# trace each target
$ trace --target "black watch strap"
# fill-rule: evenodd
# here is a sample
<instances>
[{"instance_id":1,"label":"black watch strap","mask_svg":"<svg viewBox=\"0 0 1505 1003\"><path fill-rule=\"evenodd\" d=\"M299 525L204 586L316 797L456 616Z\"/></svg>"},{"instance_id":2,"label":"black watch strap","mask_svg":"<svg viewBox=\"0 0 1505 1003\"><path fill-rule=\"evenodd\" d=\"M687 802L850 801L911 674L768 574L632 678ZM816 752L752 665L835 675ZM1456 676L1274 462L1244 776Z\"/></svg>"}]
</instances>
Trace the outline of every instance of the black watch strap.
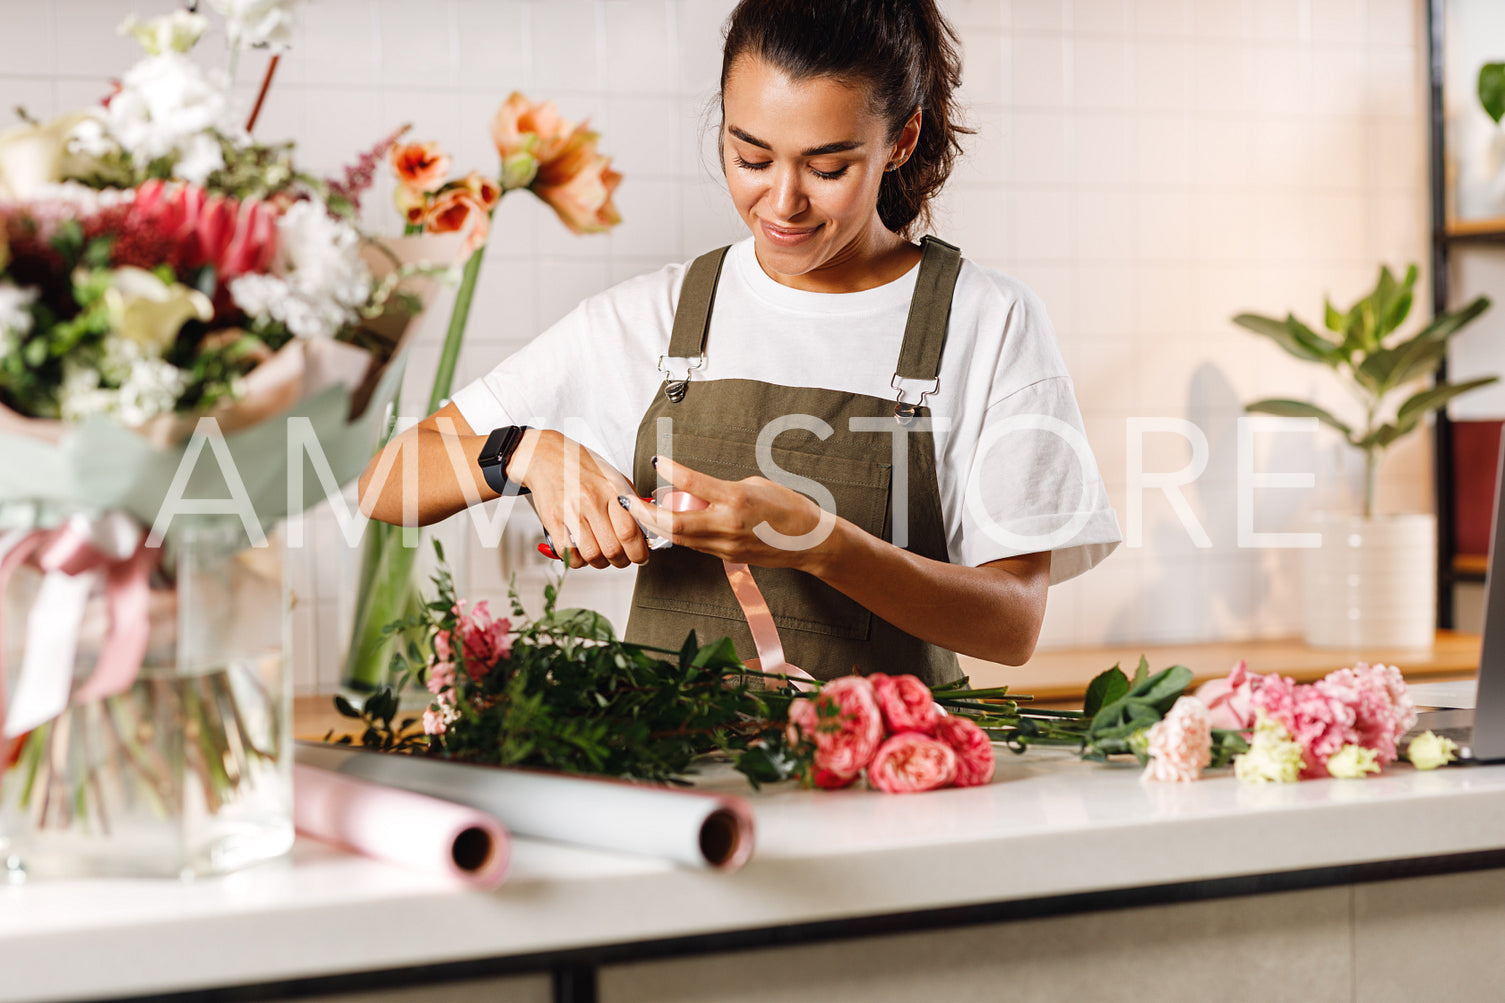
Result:
<instances>
[{"instance_id":1,"label":"black watch strap","mask_svg":"<svg viewBox=\"0 0 1505 1003\"><path fill-rule=\"evenodd\" d=\"M491 432L477 458L477 462L488 485L499 494L514 496L531 493L520 483L508 481L506 474L507 466L529 426L517 425L498 428Z\"/></svg>"}]
</instances>

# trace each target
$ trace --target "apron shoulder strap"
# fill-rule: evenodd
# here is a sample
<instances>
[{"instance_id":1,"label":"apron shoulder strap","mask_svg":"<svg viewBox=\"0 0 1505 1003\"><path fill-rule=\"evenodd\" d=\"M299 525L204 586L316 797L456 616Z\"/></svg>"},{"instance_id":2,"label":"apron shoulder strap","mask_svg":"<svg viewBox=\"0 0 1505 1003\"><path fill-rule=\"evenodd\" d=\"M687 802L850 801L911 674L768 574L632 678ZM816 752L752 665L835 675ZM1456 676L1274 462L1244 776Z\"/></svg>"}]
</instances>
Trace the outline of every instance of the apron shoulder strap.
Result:
<instances>
[{"instance_id":1,"label":"apron shoulder strap","mask_svg":"<svg viewBox=\"0 0 1505 1003\"><path fill-rule=\"evenodd\" d=\"M718 281L729 246L699 256L689 266L683 281L676 309L668 353L669 358L694 358L703 355Z\"/></svg>"},{"instance_id":2,"label":"apron shoulder strap","mask_svg":"<svg viewBox=\"0 0 1505 1003\"><path fill-rule=\"evenodd\" d=\"M933 380L937 378L946 335L954 288L961 265L961 253L959 248L928 234L922 240L922 258L909 311L897 369L897 380Z\"/></svg>"}]
</instances>

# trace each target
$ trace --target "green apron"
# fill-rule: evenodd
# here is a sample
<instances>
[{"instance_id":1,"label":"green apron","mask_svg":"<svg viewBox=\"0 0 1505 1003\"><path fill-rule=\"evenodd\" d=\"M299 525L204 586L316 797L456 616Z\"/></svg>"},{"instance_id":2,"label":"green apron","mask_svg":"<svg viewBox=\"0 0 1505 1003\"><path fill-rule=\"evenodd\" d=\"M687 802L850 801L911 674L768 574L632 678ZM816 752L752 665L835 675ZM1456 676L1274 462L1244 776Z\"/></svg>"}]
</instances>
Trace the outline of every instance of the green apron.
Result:
<instances>
[{"instance_id":1,"label":"green apron","mask_svg":"<svg viewBox=\"0 0 1505 1003\"><path fill-rule=\"evenodd\" d=\"M819 482L833 494L836 514L878 538L894 541L891 510L895 423L906 427L930 416L926 407L886 399L828 389L789 387L747 379L677 380L668 377L643 418L636 439L633 477L640 494L651 495L657 479L651 461L657 454L726 481L761 475L777 481L783 475L760 470L755 454L760 433L769 422L787 415L814 416L834 430L826 440L802 429L780 432L770 453L784 472ZM757 567L752 570L777 625L788 661L821 680L858 672L913 673L931 685L961 676L956 654L900 630L812 575L794 569ZM638 572L626 637L629 641L678 650L692 629L702 643L729 635L744 661L757 656L752 637L720 559L679 546L653 552ZM935 390L960 255L958 248L927 236L894 379L931 381ZM908 524L902 546L923 557L948 562L947 537L941 508L932 432L923 427L907 428ZM727 247L692 261L682 286L667 358L703 359L717 282ZM852 431L851 419L885 419L880 430Z\"/></svg>"}]
</instances>

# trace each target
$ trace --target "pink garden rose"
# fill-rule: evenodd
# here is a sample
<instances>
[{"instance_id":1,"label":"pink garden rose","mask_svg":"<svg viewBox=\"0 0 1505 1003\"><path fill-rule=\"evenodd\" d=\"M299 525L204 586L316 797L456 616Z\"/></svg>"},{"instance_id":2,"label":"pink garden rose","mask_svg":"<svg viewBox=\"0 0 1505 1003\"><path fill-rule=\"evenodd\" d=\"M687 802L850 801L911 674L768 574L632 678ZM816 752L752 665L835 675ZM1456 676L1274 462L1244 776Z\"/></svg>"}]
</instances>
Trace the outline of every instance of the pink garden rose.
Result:
<instances>
[{"instance_id":1,"label":"pink garden rose","mask_svg":"<svg viewBox=\"0 0 1505 1003\"><path fill-rule=\"evenodd\" d=\"M957 788L988 784L992 779L996 768L992 743L982 728L969 718L951 715L938 715L933 735L952 749L957 759L957 770L953 783Z\"/></svg>"},{"instance_id":2,"label":"pink garden rose","mask_svg":"<svg viewBox=\"0 0 1505 1003\"><path fill-rule=\"evenodd\" d=\"M466 673L472 679L482 679L500 661L510 656L511 632L509 619L492 617L487 600L479 601L468 614L465 610L466 603L462 600L455 608ZM455 648L452 632L440 631L434 635L435 659L440 663L453 659Z\"/></svg>"},{"instance_id":3,"label":"pink garden rose","mask_svg":"<svg viewBox=\"0 0 1505 1003\"><path fill-rule=\"evenodd\" d=\"M957 776L958 758L950 746L934 738L913 732L906 732L889 737L879 748L868 768L869 781L876 789L893 794L928 791L948 786Z\"/></svg>"},{"instance_id":4,"label":"pink garden rose","mask_svg":"<svg viewBox=\"0 0 1505 1003\"><path fill-rule=\"evenodd\" d=\"M1253 695L1262 677L1248 672L1246 660L1240 660L1225 677L1208 681L1196 690L1195 697L1207 707L1210 713L1211 727L1232 730L1247 730L1253 727L1254 719Z\"/></svg>"},{"instance_id":5,"label":"pink garden rose","mask_svg":"<svg viewBox=\"0 0 1505 1003\"><path fill-rule=\"evenodd\" d=\"M1206 706L1196 697L1181 696L1163 719L1149 728L1147 735L1150 760L1141 779L1157 781L1187 782L1200 779L1201 772L1211 761L1211 715Z\"/></svg>"},{"instance_id":6,"label":"pink garden rose","mask_svg":"<svg viewBox=\"0 0 1505 1003\"><path fill-rule=\"evenodd\" d=\"M871 762L883 736L882 719L871 683L861 676L845 676L824 684L814 698L799 698L791 702L789 712L791 741L797 743L803 738L815 744L814 763L818 786L845 786Z\"/></svg>"},{"instance_id":7,"label":"pink garden rose","mask_svg":"<svg viewBox=\"0 0 1505 1003\"><path fill-rule=\"evenodd\" d=\"M918 677L908 674L893 676L875 672L867 677L873 687L885 727L891 733L913 731L925 734L932 734L941 715L937 710L930 689Z\"/></svg>"}]
</instances>

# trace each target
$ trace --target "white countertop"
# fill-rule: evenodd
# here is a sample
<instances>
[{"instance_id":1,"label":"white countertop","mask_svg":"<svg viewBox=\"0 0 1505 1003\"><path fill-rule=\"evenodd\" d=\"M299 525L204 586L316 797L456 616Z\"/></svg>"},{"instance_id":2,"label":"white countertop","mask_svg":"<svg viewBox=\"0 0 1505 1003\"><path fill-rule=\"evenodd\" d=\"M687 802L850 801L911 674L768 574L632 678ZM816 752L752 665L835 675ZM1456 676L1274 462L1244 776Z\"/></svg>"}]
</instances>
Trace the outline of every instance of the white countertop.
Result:
<instances>
[{"instance_id":1,"label":"white countertop","mask_svg":"<svg viewBox=\"0 0 1505 1003\"><path fill-rule=\"evenodd\" d=\"M1312 781L1290 786L1242 787L1227 773L1190 785L1140 783L1133 765L1092 765L1058 752L1036 751L1020 757L1001 750L997 782L985 787L897 797L861 791L809 792L786 788L747 793L757 813L758 841L754 860L738 874L711 873L648 860L518 840L509 881L493 893L476 892L302 840L287 860L196 883L120 880L37 883L0 889L0 1000L70 999L190 989L505 956L915 910L1505 848L1505 766L1456 768L1421 774L1402 764L1364 781ZM746 792L739 776L720 774L708 786Z\"/></svg>"}]
</instances>

